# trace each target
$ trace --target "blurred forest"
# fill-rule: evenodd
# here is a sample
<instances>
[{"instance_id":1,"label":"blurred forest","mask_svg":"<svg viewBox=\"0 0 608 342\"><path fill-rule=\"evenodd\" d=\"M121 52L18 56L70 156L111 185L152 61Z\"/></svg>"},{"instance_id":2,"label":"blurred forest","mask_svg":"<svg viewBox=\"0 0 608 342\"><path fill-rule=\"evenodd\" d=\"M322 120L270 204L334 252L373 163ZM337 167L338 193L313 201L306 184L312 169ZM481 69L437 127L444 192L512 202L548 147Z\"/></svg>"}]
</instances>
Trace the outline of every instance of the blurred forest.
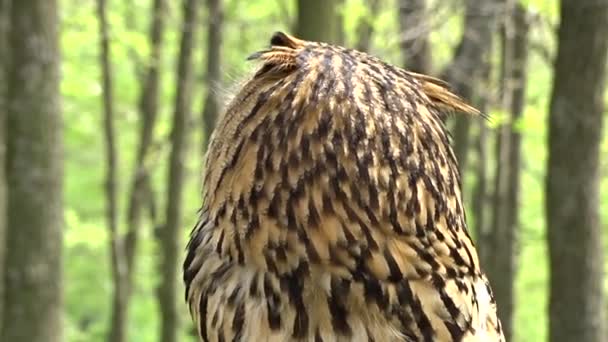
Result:
<instances>
[{"instance_id":1,"label":"blurred forest","mask_svg":"<svg viewBox=\"0 0 608 342\"><path fill-rule=\"evenodd\" d=\"M0 341L142 341L195 341L184 297L181 272L185 243L200 208L201 174L205 146L217 116L232 91L253 67L244 58L267 45L273 32L281 30L306 39L335 43L369 52L396 65L443 78L458 92L490 116L490 120L455 116L448 123L462 172L469 227L493 286L508 341L607 341L608 283L605 279L608 224L608 136L602 128L606 115L606 64L608 49L608 0L42 0L0 0L0 201Z\"/></svg>"}]
</instances>

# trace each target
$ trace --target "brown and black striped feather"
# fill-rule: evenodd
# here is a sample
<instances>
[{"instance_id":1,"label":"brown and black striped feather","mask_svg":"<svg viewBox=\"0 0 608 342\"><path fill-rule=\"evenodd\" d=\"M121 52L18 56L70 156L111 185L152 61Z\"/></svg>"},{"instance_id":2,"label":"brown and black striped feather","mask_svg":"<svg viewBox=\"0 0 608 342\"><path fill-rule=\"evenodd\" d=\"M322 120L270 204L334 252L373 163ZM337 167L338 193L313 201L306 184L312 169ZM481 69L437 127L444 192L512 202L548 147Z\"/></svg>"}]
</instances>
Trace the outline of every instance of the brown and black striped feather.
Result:
<instances>
[{"instance_id":1,"label":"brown and black striped feather","mask_svg":"<svg viewBox=\"0 0 608 342\"><path fill-rule=\"evenodd\" d=\"M230 102L212 137L207 156L202 213L191 237L184 266L187 301L203 341L499 341L503 340L491 290L479 266L476 250L467 232L457 163L442 121L447 110L476 112L436 79L402 70L364 53L335 46L299 40L279 32L272 37L270 49L251 55L261 66Z\"/></svg>"}]
</instances>

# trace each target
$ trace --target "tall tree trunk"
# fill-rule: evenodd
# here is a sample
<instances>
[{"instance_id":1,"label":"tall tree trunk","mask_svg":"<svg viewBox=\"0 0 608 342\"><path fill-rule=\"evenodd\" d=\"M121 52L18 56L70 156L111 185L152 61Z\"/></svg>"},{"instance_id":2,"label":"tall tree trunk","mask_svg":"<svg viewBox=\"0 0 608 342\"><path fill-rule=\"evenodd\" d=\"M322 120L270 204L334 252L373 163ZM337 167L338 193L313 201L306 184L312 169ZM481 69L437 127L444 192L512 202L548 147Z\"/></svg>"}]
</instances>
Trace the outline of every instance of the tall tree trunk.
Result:
<instances>
[{"instance_id":1,"label":"tall tree trunk","mask_svg":"<svg viewBox=\"0 0 608 342\"><path fill-rule=\"evenodd\" d=\"M161 313L161 342L178 342L179 321L181 302L178 306L178 265L181 252L183 230L181 226L183 187L185 172L186 153L189 142L190 131L187 126L191 117L192 95L192 77L193 73L192 60L193 44L197 26L198 0L184 0L182 33L177 70L177 87L171 137L171 150L169 168L169 181L166 211L166 223L161 231L160 240L160 248L161 252L160 267L161 281L158 294Z\"/></svg>"},{"instance_id":2,"label":"tall tree trunk","mask_svg":"<svg viewBox=\"0 0 608 342\"><path fill-rule=\"evenodd\" d=\"M504 239L498 239L502 243L497 243L497 261L502 265L496 269L505 269L497 283L501 283L495 291L496 299L502 304L497 308L505 336L510 341L514 335L515 285L518 267L519 233L519 206L521 178L521 136L519 132L518 125L524 110L527 79L526 75L528 55L528 39L529 25L527 12L523 5L517 3L514 9L513 18L515 27L512 48L512 64L510 80L512 84L511 88L510 111L511 116L508 128L509 139L509 147L506 183L504 214L504 224L505 234Z\"/></svg>"},{"instance_id":3,"label":"tall tree trunk","mask_svg":"<svg viewBox=\"0 0 608 342\"><path fill-rule=\"evenodd\" d=\"M457 94L479 105L488 106L489 96L487 90L490 79L491 61L490 55L493 45L493 37L500 14L505 0L465 0L465 14L463 35L455 51L452 60L441 73L441 77L451 84ZM485 200L488 190L486 186L487 166L486 162L488 153L486 145L488 131L484 122L480 122L477 151L479 164L477 166L478 182L474 190L473 211L475 215L475 231L478 237L478 245L481 262L483 267L489 263L487 256L491 255L491 247L487 246L489 237L485 214L487 210ZM454 138L454 148L461 172L462 178L466 177L469 153L471 119L463 116L456 116L453 120L452 130Z\"/></svg>"},{"instance_id":4,"label":"tall tree trunk","mask_svg":"<svg viewBox=\"0 0 608 342\"><path fill-rule=\"evenodd\" d=\"M118 155L116 147L114 121L113 85L108 23L107 22L107 0L97 0L97 13L99 25L99 44L100 48L99 59L101 68L103 91L102 105L103 109L103 122L106 156L106 173L104 185L106 196L106 218L109 235L109 242L112 270L113 294L113 304L118 307L125 299L127 295L126 284L124 280L127 272L124 256L124 251L118 228L117 185L118 187L117 166ZM115 317L123 321L126 317ZM121 327L121 332L117 332L118 336L123 334ZM113 336L112 342L118 337Z\"/></svg>"},{"instance_id":5,"label":"tall tree trunk","mask_svg":"<svg viewBox=\"0 0 608 342\"><path fill-rule=\"evenodd\" d=\"M494 132L495 139L494 154L495 158L492 199L490 204L491 210L491 222L488 228L488 236L486 250L490 251L488 260L484 260L487 274L493 285L493 289L497 298L500 297L500 301L497 300L498 306L510 306L510 291L512 284L508 283L504 284L499 282L505 281L510 282L511 263L512 257L511 253L513 240L506 224L505 209L509 161L510 142L509 127L506 122L501 122ZM502 110L508 111L511 105L511 76L513 28L511 17L507 16L506 20L500 25L500 73L499 84L500 94L499 105ZM510 317L498 316L505 321L505 328L510 327ZM505 310L501 308L501 312Z\"/></svg>"},{"instance_id":6,"label":"tall tree trunk","mask_svg":"<svg viewBox=\"0 0 608 342\"><path fill-rule=\"evenodd\" d=\"M147 193L147 188L149 184L149 172L146 160L150 148L153 142L153 133L159 108L160 70L167 4L164 0L154 0L152 11L152 21L150 29L150 41L151 51L146 72L145 80L143 84L139 101L140 119L140 133L133 178L132 187L129 198L127 219L128 231L126 239L126 248L127 270L130 277L136 251L137 237L140 225L142 207L144 203L143 198Z\"/></svg>"},{"instance_id":7,"label":"tall tree trunk","mask_svg":"<svg viewBox=\"0 0 608 342\"><path fill-rule=\"evenodd\" d=\"M206 70L207 80L207 93L202 114L203 130L203 138L202 143L203 151L206 151L207 145L215 125L219 111L219 101L214 89L221 81L220 67L221 59L222 37L223 17L224 13L223 8L223 0L207 0L208 21L207 40L207 66Z\"/></svg>"},{"instance_id":8,"label":"tall tree trunk","mask_svg":"<svg viewBox=\"0 0 608 342\"><path fill-rule=\"evenodd\" d=\"M554 342L567 341L596 342L605 340L604 297L602 235L599 213L599 157L603 123L606 74L606 62L608 54L608 2L604 0L561 0L560 5L560 21L557 56L554 68L554 79L550 105L548 141L549 147L546 182L546 208L550 262L550 288L549 311L550 319L549 340Z\"/></svg>"},{"instance_id":9,"label":"tall tree trunk","mask_svg":"<svg viewBox=\"0 0 608 342\"><path fill-rule=\"evenodd\" d=\"M0 0L0 274L5 274L4 264L4 260L6 248L6 188L5 165L6 134L5 130L7 107L6 96L7 86L6 88L8 65L8 41L7 43L8 25L10 18L9 13L10 9L8 0ZM4 289L4 279L0 278L0 331L2 330Z\"/></svg>"},{"instance_id":10,"label":"tall tree trunk","mask_svg":"<svg viewBox=\"0 0 608 342\"><path fill-rule=\"evenodd\" d=\"M489 258L492 252L489 247L488 240L487 207L486 202L488 199L488 164L487 160L489 155L487 146L488 144L488 129L486 122L480 121L476 144L477 160L477 164L475 170L476 183L472 191L472 211L475 224L471 226L475 237L481 265L485 267L488 263Z\"/></svg>"},{"instance_id":11,"label":"tall tree trunk","mask_svg":"<svg viewBox=\"0 0 608 342\"><path fill-rule=\"evenodd\" d=\"M297 0L297 12L296 37L303 39L331 43L335 43L338 39L338 23L336 19L337 15L338 0Z\"/></svg>"},{"instance_id":12,"label":"tall tree trunk","mask_svg":"<svg viewBox=\"0 0 608 342\"><path fill-rule=\"evenodd\" d=\"M345 15L344 10L345 0L336 0L336 12L335 16L336 24L336 37L334 43L340 45L345 45L346 41L346 34L344 24L344 17ZM380 0L371 0L374 1L382 1Z\"/></svg>"},{"instance_id":13,"label":"tall tree trunk","mask_svg":"<svg viewBox=\"0 0 608 342\"><path fill-rule=\"evenodd\" d=\"M487 227L488 229L487 219L488 185L489 176L488 167L488 163L489 155L487 146L489 138L489 130L485 121L479 119L478 124L478 131L476 144L477 162L475 170L476 174L476 182L472 192L472 210L474 221L474 225L470 225L475 235L475 240L478 246L478 251L482 266L487 264L486 262L491 254L491 249L485 247L487 244L488 236ZM481 84L484 89L491 89L492 60L488 54L483 65L484 70L481 79ZM489 109L491 101L491 96L490 92L482 92L478 98L477 108L483 113L487 113Z\"/></svg>"},{"instance_id":14,"label":"tall tree trunk","mask_svg":"<svg viewBox=\"0 0 608 342\"><path fill-rule=\"evenodd\" d=\"M124 294L120 296L116 292L113 299L111 320L108 338L108 342L122 342L127 340L128 310L133 280L133 273L139 233L141 227L142 211L147 196L151 194L148 165L146 161L153 139L153 134L159 105L158 101L160 82L160 69L165 20L167 6L164 0L154 0L152 11L152 19L150 27L150 55L143 82L139 100L140 122L139 140L131 186L129 194L126 219L127 233L121 243L124 247L124 275L119 284L115 284L115 288L120 288ZM119 274L120 264L112 264L113 272Z\"/></svg>"},{"instance_id":15,"label":"tall tree trunk","mask_svg":"<svg viewBox=\"0 0 608 342\"><path fill-rule=\"evenodd\" d=\"M360 20L357 27L357 34L358 40L356 44L356 49L360 51L369 51L374 30L374 22L377 16L380 9L381 0L370 0L368 3L369 5L366 13ZM336 27L337 30L340 30L340 27ZM342 22L338 22L338 24L342 25Z\"/></svg>"},{"instance_id":16,"label":"tall tree trunk","mask_svg":"<svg viewBox=\"0 0 608 342\"><path fill-rule=\"evenodd\" d=\"M521 137L516 126L523 113L525 101L528 30L528 26L526 9L521 4L514 4L509 9L509 17L506 21L502 34L503 38L503 57L502 70L503 106L510 114L509 122L498 128L494 208L490 246L492 259L488 266L488 273L491 280L498 305L498 310L506 339L511 340L513 336L513 320L515 301L514 293L517 267L518 234L520 173L521 161Z\"/></svg>"},{"instance_id":17,"label":"tall tree trunk","mask_svg":"<svg viewBox=\"0 0 608 342\"><path fill-rule=\"evenodd\" d=\"M456 93L468 100L473 100L475 96L475 86L479 81L482 69L478 66L483 64L484 56L491 51L493 34L495 31L497 19L502 11L503 0L466 0L464 27L463 35L455 51L452 61L442 72L442 77L454 87ZM462 116L456 116L454 123L453 132L455 153L464 178L468 160L469 144L470 119Z\"/></svg>"},{"instance_id":18,"label":"tall tree trunk","mask_svg":"<svg viewBox=\"0 0 608 342\"><path fill-rule=\"evenodd\" d=\"M62 244L63 212L62 180L63 176L63 153L59 79L60 62L58 28L58 9L56 0L21 0L12 2L10 40L11 67L8 76L8 101L6 173L8 188L7 246L5 280L5 307L3 328L0 337L1 341L56 342L63 341L62 326Z\"/></svg>"},{"instance_id":19,"label":"tall tree trunk","mask_svg":"<svg viewBox=\"0 0 608 342\"><path fill-rule=\"evenodd\" d=\"M398 0L399 10L399 16L400 38L401 48L404 59L403 65L410 70L416 72L430 74L432 66L432 57L429 39L430 30L426 10L426 0Z\"/></svg>"}]
</instances>

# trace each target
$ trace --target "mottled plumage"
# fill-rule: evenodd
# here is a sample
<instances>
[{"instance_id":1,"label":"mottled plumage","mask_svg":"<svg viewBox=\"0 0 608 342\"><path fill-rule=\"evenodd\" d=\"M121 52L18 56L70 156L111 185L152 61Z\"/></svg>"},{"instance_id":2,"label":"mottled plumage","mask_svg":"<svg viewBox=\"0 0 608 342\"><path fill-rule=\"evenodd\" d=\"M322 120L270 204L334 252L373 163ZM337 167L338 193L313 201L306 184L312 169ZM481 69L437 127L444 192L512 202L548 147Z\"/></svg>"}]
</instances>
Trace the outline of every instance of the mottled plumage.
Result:
<instances>
[{"instance_id":1,"label":"mottled plumage","mask_svg":"<svg viewBox=\"0 0 608 342\"><path fill-rule=\"evenodd\" d=\"M477 112L448 90L440 80L399 69L365 53L325 44L303 41L278 32L271 38L271 47L249 57L261 64L255 75L244 84L219 120L209 147L204 178L203 209L191 236L184 268L187 301L203 341L499 341L503 339L490 287L479 266L478 256L467 231L457 164L442 119L447 111Z\"/></svg>"}]
</instances>

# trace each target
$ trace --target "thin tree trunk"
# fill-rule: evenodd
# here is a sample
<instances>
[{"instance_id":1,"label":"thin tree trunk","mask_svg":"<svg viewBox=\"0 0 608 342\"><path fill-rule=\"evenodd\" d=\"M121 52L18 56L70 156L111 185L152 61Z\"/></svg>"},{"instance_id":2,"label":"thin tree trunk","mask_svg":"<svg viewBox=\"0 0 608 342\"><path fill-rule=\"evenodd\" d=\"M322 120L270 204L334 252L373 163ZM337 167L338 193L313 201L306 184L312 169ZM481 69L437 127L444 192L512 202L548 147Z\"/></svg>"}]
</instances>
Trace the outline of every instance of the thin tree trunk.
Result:
<instances>
[{"instance_id":1,"label":"thin tree trunk","mask_svg":"<svg viewBox=\"0 0 608 342\"><path fill-rule=\"evenodd\" d=\"M150 57L147 67L139 101L140 119L139 143L136 155L136 159L128 201L126 220L127 232L122 243L124 247L125 271L121 283L115 286L121 288L124 295L120 296L114 296L111 320L108 338L108 342L123 342L127 340L128 310L133 280L133 272L139 232L141 227L142 209L147 202L145 197L151 193L149 181L149 171L146 161L153 138L153 131L155 124L159 105L158 98L160 83L160 67L162 47L162 40L164 31L166 11L166 4L164 0L155 0L152 9L152 20L150 28L150 42L151 50ZM118 273L119 264L113 264L113 272Z\"/></svg>"},{"instance_id":2,"label":"thin tree trunk","mask_svg":"<svg viewBox=\"0 0 608 342\"><path fill-rule=\"evenodd\" d=\"M505 337L510 341L514 334L514 327L513 320L515 301L515 286L517 265L518 225L519 210L518 206L520 181L521 153L521 137L516 127L517 123L523 112L525 101L525 73L527 60L528 26L526 9L518 3L509 4L509 15L501 31L503 45L501 73L502 103L504 109L510 113L509 122L499 127L497 131L496 162L493 207L493 216L488 249L491 250L488 266L488 274L492 283L496 299Z\"/></svg>"},{"instance_id":3,"label":"thin tree trunk","mask_svg":"<svg viewBox=\"0 0 608 342\"><path fill-rule=\"evenodd\" d=\"M112 68L110 58L111 54L110 50L109 31L107 20L107 0L97 0L97 13L99 25L99 42L100 50L99 59L101 67L103 90L103 124L106 154L106 173L104 185L106 196L106 219L108 227L112 270L113 292L113 305L118 308L127 296L127 290L125 286L126 267L121 240L118 229L117 186L117 165L118 155L116 147L114 123L114 113ZM112 330L118 335L110 337L112 342L118 340L118 336L124 335L124 327L119 330ZM120 311L115 319L121 322L126 320L124 311Z\"/></svg>"},{"instance_id":4,"label":"thin tree trunk","mask_svg":"<svg viewBox=\"0 0 608 342\"><path fill-rule=\"evenodd\" d=\"M165 0L155 0L152 11L152 21L150 33L150 40L151 52L147 67L145 81L143 85L139 103L141 118L140 138L136 157L135 171L133 177L132 188L129 198L127 221L129 229L126 239L126 256L128 273L130 277L136 251L137 237L140 225L142 207L145 202L143 201L149 181L149 172L146 160L148 153L153 141L153 133L159 108L160 72L163 39L167 6Z\"/></svg>"},{"instance_id":5,"label":"thin tree trunk","mask_svg":"<svg viewBox=\"0 0 608 342\"><path fill-rule=\"evenodd\" d=\"M133 70L136 76L136 79L143 85L145 81L145 77L146 65L143 61L142 56L135 45L130 45L128 48L128 54L131 64L133 64ZM137 6L134 0L125 0L125 5L124 18L126 30L130 32L136 32L139 28L137 12ZM148 216L154 227L157 221L156 205L156 196L151 186L150 182L146 182L144 191L145 193L146 203L148 211Z\"/></svg>"},{"instance_id":6,"label":"thin tree trunk","mask_svg":"<svg viewBox=\"0 0 608 342\"><path fill-rule=\"evenodd\" d=\"M487 248L488 234L487 214L488 186L488 165L487 160L489 155L487 150L488 138L488 129L485 122L480 121L479 124L476 146L477 157L476 174L476 181L472 196L472 211L475 224L472 228L475 235L475 240L478 247L479 256L481 264L485 269L491 248Z\"/></svg>"},{"instance_id":7,"label":"thin tree trunk","mask_svg":"<svg viewBox=\"0 0 608 342\"><path fill-rule=\"evenodd\" d=\"M171 137L171 150L169 168L169 182L166 212L166 222L162 230L159 243L161 252L160 265L161 282L158 295L161 314L161 342L178 342L179 321L181 302L178 306L178 265L182 247L181 238L183 234L181 225L183 188L185 173L184 165L186 160L185 154L188 148L190 131L187 127L191 117L192 95L192 77L193 73L192 58L194 39L197 26L198 0L184 0L182 33L177 71L177 87Z\"/></svg>"},{"instance_id":8,"label":"thin tree trunk","mask_svg":"<svg viewBox=\"0 0 608 342\"><path fill-rule=\"evenodd\" d=\"M546 181L546 214L548 230L548 244L550 259L549 340L553 342L569 341L592 342L605 341L605 332L602 233L599 213L600 147L602 136L606 74L606 63L608 53L608 0L561 0L560 5L560 24L558 36L558 47L550 106L548 141L549 148Z\"/></svg>"},{"instance_id":9,"label":"thin tree trunk","mask_svg":"<svg viewBox=\"0 0 608 342\"><path fill-rule=\"evenodd\" d=\"M509 127L506 122L500 124L495 130L495 161L493 185L493 194L491 203L492 217L486 249L492 251L486 263L486 270L490 281L494 284L493 289L500 307L511 307L512 272L511 263L513 256L511 252L513 248L513 237L506 223L506 215L505 211L506 195L509 184L507 184L509 167L510 141ZM499 83L500 93L500 107L507 112L511 106L512 91L511 72L513 60L512 54L513 32L513 24L511 16L507 16L506 20L501 23L500 30L501 55L500 62L500 79ZM498 316L504 321L505 328L511 328L511 317ZM506 311L501 308L501 312Z\"/></svg>"},{"instance_id":10,"label":"thin tree trunk","mask_svg":"<svg viewBox=\"0 0 608 342\"><path fill-rule=\"evenodd\" d=\"M360 51L369 51L374 30L374 22L377 16L380 9L381 0L371 0L367 3L369 4L368 11L360 20L357 27L357 34L358 40L356 44L356 49ZM343 24L340 21L339 24ZM339 30L339 27L335 28Z\"/></svg>"},{"instance_id":11,"label":"thin tree trunk","mask_svg":"<svg viewBox=\"0 0 608 342\"><path fill-rule=\"evenodd\" d=\"M428 26L428 22L426 4L426 0L398 0L399 10L399 19L401 51L404 57L404 61L403 65L410 70L416 72L430 74L432 66L432 56L429 38L430 30Z\"/></svg>"},{"instance_id":12,"label":"thin tree trunk","mask_svg":"<svg viewBox=\"0 0 608 342\"><path fill-rule=\"evenodd\" d=\"M475 224L472 227L475 237L482 266L485 266L488 259L488 255L491 254L491 250L484 248L487 244L488 234L487 230L488 226L487 222L488 182L488 161L489 155L487 146L488 144L488 131L487 122L479 119L478 124L477 144L476 149L477 154L476 175L476 181L472 196L472 211ZM484 89L489 89L491 82L492 61L489 54L483 64L484 69L481 83ZM477 107L482 113L487 113L491 102L491 96L489 92L484 92L479 98Z\"/></svg>"},{"instance_id":13,"label":"thin tree trunk","mask_svg":"<svg viewBox=\"0 0 608 342\"><path fill-rule=\"evenodd\" d=\"M482 68L480 68L487 53L491 50L492 42L492 36L495 31L497 19L502 11L503 0L467 0L466 4L463 36L456 49L452 61L442 72L442 77L453 86L456 93L468 100L473 100L475 96L475 85L479 81ZM453 132L454 140L454 149L463 177L468 163L470 119L462 116L456 116L454 122Z\"/></svg>"},{"instance_id":14,"label":"thin tree trunk","mask_svg":"<svg viewBox=\"0 0 608 342\"><path fill-rule=\"evenodd\" d=\"M56 0L21 0L12 2L10 40L11 67L8 76L8 104L6 172L8 188L7 254L6 254L4 323L0 337L0 341L58 342L63 340L62 317L62 251L63 205L62 186L63 180L63 153L59 77L60 63L58 31L59 13Z\"/></svg>"},{"instance_id":15,"label":"thin tree trunk","mask_svg":"<svg viewBox=\"0 0 608 342\"><path fill-rule=\"evenodd\" d=\"M223 22L223 0L207 0L208 20L207 43L207 67L206 71L207 77L207 93L202 114L203 128L203 138L202 143L203 151L206 151L207 145L215 125L219 111L219 100L213 88L221 82L221 74L220 74Z\"/></svg>"},{"instance_id":16,"label":"thin tree trunk","mask_svg":"<svg viewBox=\"0 0 608 342\"><path fill-rule=\"evenodd\" d=\"M338 0L297 0L297 13L296 35L298 38L315 41L319 41L329 43L335 43L338 39L338 27L336 17Z\"/></svg>"},{"instance_id":17,"label":"thin tree trunk","mask_svg":"<svg viewBox=\"0 0 608 342\"><path fill-rule=\"evenodd\" d=\"M7 86L6 88L8 65L8 41L7 43L8 25L10 18L9 13L10 9L8 0L0 0L0 274L5 274L4 263L6 248L6 185L5 166L6 134L5 129L7 110ZM0 331L2 330L4 289L4 280L0 277Z\"/></svg>"},{"instance_id":18,"label":"thin tree trunk","mask_svg":"<svg viewBox=\"0 0 608 342\"><path fill-rule=\"evenodd\" d=\"M344 24L344 18L345 14L343 9L345 4L345 0L336 0L336 14L335 18L336 22L336 37L334 43L338 45L345 45L346 41L346 34ZM382 1L380 0L371 0L374 1Z\"/></svg>"},{"instance_id":19,"label":"thin tree trunk","mask_svg":"<svg viewBox=\"0 0 608 342\"><path fill-rule=\"evenodd\" d=\"M502 179L503 184L499 211L500 221L494 228L500 229L494 238L493 251L494 263L491 267L494 271L495 276L493 281L495 297L499 305L498 310L506 340L512 340L514 333L515 284L518 258L519 204L521 161L521 136L516 126L523 113L525 101L528 30L528 26L526 9L520 4L516 4L513 9L512 16L513 34L510 38L510 62L508 79L509 103L510 121L503 131L508 148L504 157L504 163L500 165L506 171Z\"/></svg>"}]
</instances>

